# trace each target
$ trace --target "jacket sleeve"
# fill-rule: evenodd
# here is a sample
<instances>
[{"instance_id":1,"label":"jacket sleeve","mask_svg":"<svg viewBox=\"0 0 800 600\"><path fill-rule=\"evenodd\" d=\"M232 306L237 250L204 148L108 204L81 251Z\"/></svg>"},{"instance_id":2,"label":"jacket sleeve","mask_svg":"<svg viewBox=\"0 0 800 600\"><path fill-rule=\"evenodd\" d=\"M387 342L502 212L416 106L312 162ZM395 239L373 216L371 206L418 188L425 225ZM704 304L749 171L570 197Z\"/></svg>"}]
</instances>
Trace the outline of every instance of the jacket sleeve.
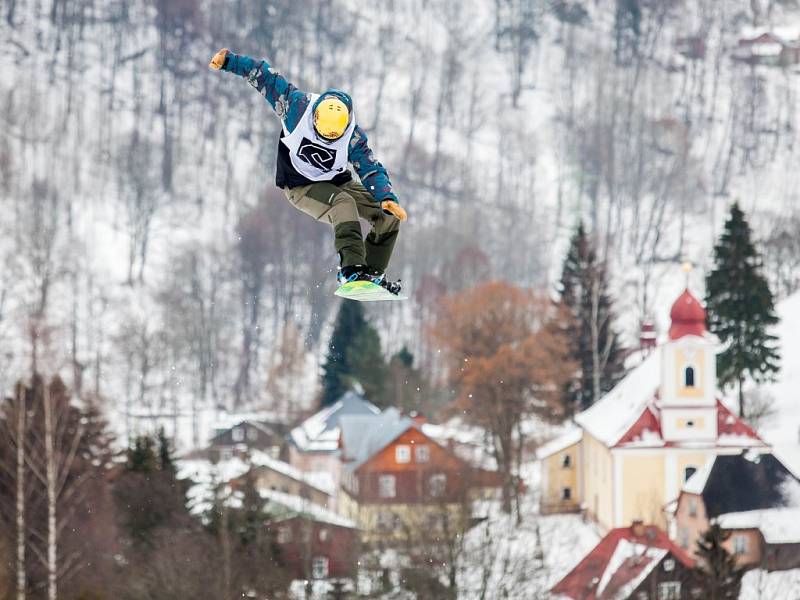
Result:
<instances>
[{"instance_id":1,"label":"jacket sleeve","mask_svg":"<svg viewBox=\"0 0 800 600\"><path fill-rule=\"evenodd\" d=\"M383 165L377 161L372 151L367 144L367 136L360 127L356 125L349 143L349 161L353 166L366 189L372 194L376 201L391 200L398 201L392 189L392 185L387 172Z\"/></svg>"},{"instance_id":2,"label":"jacket sleeve","mask_svg":"<svg viewBox=\"0 0 800 600\"><path fill-rule=\"evenodd\" d=\"M229 53L223 69L242 77L246 77L248 81L267 101L281 119L285 120L291 109L299 100L307 104L307 95L299 90L275 69L264 60L257 60L247 56Z\"/></svg>"}]
</instances>

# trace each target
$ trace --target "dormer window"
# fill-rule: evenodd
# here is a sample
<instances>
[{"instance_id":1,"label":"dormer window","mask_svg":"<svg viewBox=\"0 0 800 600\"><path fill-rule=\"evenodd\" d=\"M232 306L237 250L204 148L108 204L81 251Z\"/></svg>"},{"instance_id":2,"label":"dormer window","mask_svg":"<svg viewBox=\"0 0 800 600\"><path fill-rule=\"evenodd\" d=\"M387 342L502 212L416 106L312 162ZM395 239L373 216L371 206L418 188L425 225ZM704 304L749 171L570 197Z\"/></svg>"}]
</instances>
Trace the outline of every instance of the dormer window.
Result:
<instances>
[{"instance_id":1,"label":"dormer window","mask_svg":"<svg viewBox=\"0 0 800 600\"><path fill-rule=\"evenodd\" d=\"M244 440L244 430L240 427L235 427L232 431L232 438L234 442L240 442Z\"/></svg>"},{"instance_id":2,"label":"dormer window","mask_svg":"<svg viewBox=\"0 0 800 600\"><path fill-rule=\"evenodd\" d=\"M684 374L684 386L687 388L695 388L695 371L693 367L686 367Z\"/></svg>"}]
</instances>

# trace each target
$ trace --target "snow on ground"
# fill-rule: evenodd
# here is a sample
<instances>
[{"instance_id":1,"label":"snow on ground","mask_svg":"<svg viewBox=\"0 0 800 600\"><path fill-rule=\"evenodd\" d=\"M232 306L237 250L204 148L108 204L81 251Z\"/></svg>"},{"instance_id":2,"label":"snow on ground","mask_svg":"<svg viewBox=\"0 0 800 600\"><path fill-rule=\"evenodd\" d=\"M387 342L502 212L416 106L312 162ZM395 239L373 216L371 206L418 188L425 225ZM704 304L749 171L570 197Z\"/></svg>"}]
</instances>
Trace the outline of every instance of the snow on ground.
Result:
<instances>
[{"instance_id":1,"label":"snow on ground","mask_svg":"<svg viewBox=\"0 0 800 600\"><path fill-rule=\"evenodd\" d=\"M785 571L767 572L760 569L746 572L743 580L739 600L800 600L800 569Z\"/></svg>"},{"instance_id":2,"label":"snow on ground","mask_svg":"<svg viewBox=\"0 0 800 600\"><path fill-rule=\"evenodd\" d=\"M534 496L528 496L525 500L523 524L517 524L516 519L497 510L490 518L467 533L464 552L459 567L459 599L469 600L485 597L516 599L545 598L550 588L570 571L600 540L600 535L593 525L585 522L577 515L558 515L542 516L536 513ZM488 595L482 595L488 589Z\"/></svg>"}]
</instances>

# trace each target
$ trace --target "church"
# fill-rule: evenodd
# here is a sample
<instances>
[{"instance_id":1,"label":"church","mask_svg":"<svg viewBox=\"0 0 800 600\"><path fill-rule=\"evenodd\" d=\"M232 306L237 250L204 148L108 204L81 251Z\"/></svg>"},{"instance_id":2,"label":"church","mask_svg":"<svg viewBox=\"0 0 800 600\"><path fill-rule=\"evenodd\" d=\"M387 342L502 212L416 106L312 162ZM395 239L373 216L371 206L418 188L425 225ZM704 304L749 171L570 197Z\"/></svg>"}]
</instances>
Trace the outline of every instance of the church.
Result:
<instances>
[{"instance_id":1,"label":"church","mask_svg":"<svg viewBox=\"0 0 800 600\"><path fill-rule=\"evenodd\" d=\"M573 429L540 448L537 454L542 468L541 512L545 514L559 512L582 512L607 530L628 525L637 519L668 528L666 506L676 500L685 481L717 455L740 453L744 450L765 451L768 447L751 428L722 403L716 375L716 356L720 346L718 339L707 331L705 308L687 288L673 304L670 314L671 324L667 336L642 351L644 358L617 386L588 409L576 415Z\"/></svg>"}]
</instances>

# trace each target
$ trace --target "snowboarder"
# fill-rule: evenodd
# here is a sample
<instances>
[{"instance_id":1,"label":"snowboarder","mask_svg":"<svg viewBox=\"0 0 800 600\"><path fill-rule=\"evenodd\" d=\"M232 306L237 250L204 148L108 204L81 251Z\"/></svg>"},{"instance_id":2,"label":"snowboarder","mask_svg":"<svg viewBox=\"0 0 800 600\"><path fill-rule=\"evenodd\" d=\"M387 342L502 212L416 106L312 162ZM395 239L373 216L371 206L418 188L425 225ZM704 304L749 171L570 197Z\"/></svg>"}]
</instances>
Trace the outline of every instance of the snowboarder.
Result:
<instances>
[{"instance_id":1,"label":"snowboarder","mask_svg":"<svg viewBox=\"0 0 800 600\"><path fill-rule=\"evenodd\" d=\"M340 90L330 89L319 95L300 91L265 61L233 53L224 48L215 54L209 65L212 69L229 71L243 77L268 101L282 122L277 157L276 184L296 208L320 221L333 225L336 250L340 259L338 282L368 281L381 285L395 295L400 291L400 283L387 281L385 274L399 230L399 224L407 218L406 212L398 203L386 170L375 158L367 143L367 136L355 122L352 99ZM372 227L366 239L362 238L359 216L368 221ZM352 164L361 181L353 180L348 164Z\"/></svg>"}]
</instances>

